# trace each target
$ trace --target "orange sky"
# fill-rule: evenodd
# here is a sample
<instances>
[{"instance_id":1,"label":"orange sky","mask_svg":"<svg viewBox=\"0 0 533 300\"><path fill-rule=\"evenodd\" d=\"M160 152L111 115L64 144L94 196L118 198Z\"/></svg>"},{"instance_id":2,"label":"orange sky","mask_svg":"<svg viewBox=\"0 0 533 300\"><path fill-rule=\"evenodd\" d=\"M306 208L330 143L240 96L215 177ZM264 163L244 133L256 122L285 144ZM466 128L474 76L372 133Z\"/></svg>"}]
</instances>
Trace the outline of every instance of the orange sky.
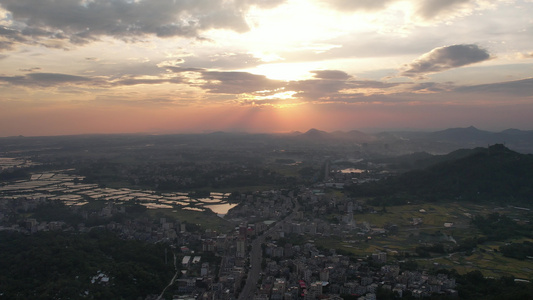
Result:
<instances>
[{"instance_id":1,"label":"orange sky","mask_svg":"<svg viewBox=\"0 0 533 300\"><path fill-rule=\"evenodd\" d=\"M364 130L391 129L409 129L434 130L454 124L460 127L471 126L472 116L476 116L477 123L482 128L498 131L503 129L492 125L508 122L508 115L512 113L516 118L516 122L509 127L526 128L530 125L529 117L533 114L533 109L528 105L521 105L514 107L479 107L475 106L463 107L459 110L452 106L432 105L422 105L399 107L392 105L386 108L381 105L365 104L342 110L334 105L310 105L306 104L293 108L253 107L224 107L153 109L136 108L116 109L58 107L30 110L11 110L9 114L1 113L2 123L10 125L0 127L0 136L11 136L13 132L20 132L27 136L68 135L83 133L192 133L209 132L215 130L257 132L289 132L294 130L305 131L311 128L319 128L327 131L360 129Z\"/></svg>"},{"instance_id":2,"label":"orange sky","mask_svg":"<svg viewBox=\"0 0 533 300\"><path fill-rule=\"evenodd\" d=\"M424 130L473 125L486 130L501 130L509 128L533 129L533 2L525 0L459 1L380 0L372 1L279 0L215 1L112 1L96 0L70 1L0 0L0 136L25 135L29 136L98 133L177 133L214 131L285 132L315 128L330 131L334 130L407 128Z\"/></svg>"}]
</instances>

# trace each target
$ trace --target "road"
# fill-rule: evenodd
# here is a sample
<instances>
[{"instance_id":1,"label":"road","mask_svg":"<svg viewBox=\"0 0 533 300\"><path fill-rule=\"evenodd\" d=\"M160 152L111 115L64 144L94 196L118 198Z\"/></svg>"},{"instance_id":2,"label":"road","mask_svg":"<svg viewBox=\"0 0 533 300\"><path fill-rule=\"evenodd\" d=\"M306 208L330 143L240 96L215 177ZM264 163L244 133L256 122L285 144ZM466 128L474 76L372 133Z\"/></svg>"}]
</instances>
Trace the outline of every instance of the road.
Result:
<instances>
[{"instance_id":1,"label":"road","mask_svg":"<svg viewBox=\"0 0 533 300\"><path fill-rule=\"evenodd\" d=\"M253 298L253 295L256 288L257 283L260 277L261 270L262 256L262 250L261 245L264 243L267 236L272 233L276 230L282 227L285 222L293 220L299 210L299 204L295 198L294 201L294 207L293 211L282 220L278 222L273 226L255 239L252 243L252 247L249 255L251 266L249 270L245 285L242 290L239 296L238 300L244 300Z\"/></svg>"},{"instance_id":2,"label":"road","mask_svg":"<svg viewBox=\"0 0 533 300\"><path fill-rule=\"evenodd\" d=\"M157 299L157 300L161 300L165 292L168 288L174 284L180 272L180 271L177 266L177 259L176 255L174 251L171 252L173 252L173 256L175 272L174 276L171 279L168 285L166 286Z\"/></svg>"}]
</instances>

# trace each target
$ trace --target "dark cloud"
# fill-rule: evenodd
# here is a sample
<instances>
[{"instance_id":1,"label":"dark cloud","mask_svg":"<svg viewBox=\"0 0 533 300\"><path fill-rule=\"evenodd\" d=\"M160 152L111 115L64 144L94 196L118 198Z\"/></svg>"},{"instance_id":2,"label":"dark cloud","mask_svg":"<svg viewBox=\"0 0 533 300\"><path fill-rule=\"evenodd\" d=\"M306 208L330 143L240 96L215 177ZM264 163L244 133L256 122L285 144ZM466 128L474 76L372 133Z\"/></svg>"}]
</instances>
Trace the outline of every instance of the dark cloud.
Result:
<instances>
[{"instance_id":1,"label":"dark cloud","mask_svg":"<svg viewBox=\"0 0 533 300\"><path fill-rule=\"evenodd\" d=\"M177 84L182 83L185 81L180 77L156 79L140 78L130 77L132 78L126 78L118 80L112 82L112 85L117 86L123 86L142 85L140 84L147 85L154 84L173 83Z\"/></svg>"},{"instance_id":2,"label":"dark cloud","mask_svg":"<svg viewBox=\"0 0 533 300\"><path fill-rule=\"evenodd\" d=\"M400 82L392 83L380 81L366 80L353 80L351 76L344 71L336 70L314 70L310 72L315 75L313 79L294 81L283 81L270 79L265 76L244 72L230 72L210 71L200 68L188 68L176 66L163 66L165 69L178 74L189 72L198 73L206 82L199 87L207 90L212 93L230 94L253 93L261 96L261 91L267 91L263 94L270 95L282 91L295 91L294 97L309 100L316 100L326 97L333 97L342 90L353 89L387 89L401 85L406 83ZM185 78L182 82L186 83Z\"/></svg>"},{"instance_id":3,"label":"dark cloud","mask_svg":"<svg viewBox=\"0 0 533 300\"><path fill-rule=\"evenodd\" d=\"M315 100L325 97L329 97L344 89L353 88L387 88L398 85L376 81L354 80L350 80L351 76L342 71L336 70L317 70L311 71L316 79L293 81L288 82L270 79L262 75L258 75L246 72L223 72L207 71L206 69L175 67L174 66L166 66L165 68L175 73L198 72L207 83L201 85L201 87L213 93L235 94L248 93L253 93L260 94L259 91L268 91L267 94L272 94L281 90L288 91L296 91L295 97Z\"/></svg>"},{"instance_id":4,"label":"dark cloud","mask_svg":"<svg viewBox=\"0 0 533 300\"><path fill-rule=\"evenodd\" d=\"M295 97L303 98L310 101L327 100L343 99L349 97L360 95L360 93L344 93L340 94L338 93L344 90L373 89L383 89L383 90L403 84L404 83L389 83L380 81L366 80L351 80L351 76L342 71L334 70L322 70L318 71L312 71L317 79L313 79L298 81L292 81L286 86L286 90L296 91Z\"/></svg>"},{"instance_id":5,"label":"dark cloud","mask_svg":"<svg viewBox=\"0 0 533 300\"><path fill-rule=\"evenodd\" d=\"M220 72L202 71L202 78L208 82L201 86L213 93L237 94L250 93L266 90L275 90L283 87L283 82L281 81L268 79L266 76L253 74L246 72Z\"/></svg>"},{"instance_id":6,"label":"dark cloud","mask_svg":"<svg viewBox=\"0 0 533 300\"><path fill-rule=\"evenodd\" d=\"M469 86L459 87L455 90L458 92L467 93L496 94L511 95L525 97L532 97L533 93L533 78L528 78L528 79L488 84Z\"/></svg>"},{"instance_id":7,"label":"dark cloud","mask_svg":"<svg viewBox=\"0 0 533 300\"><path fill-rule=\"evenodd\" d=\"M36 83L36 84L45 86L52 85L68 83L72 83L87 82L92 80L87 77L73 75L54 73L33 73L26 76L32 82Z\"/></svg>"},{"instance_id":8,"label":"dark cloud","mask_svg":"<svg viewBox=\"0 0 533 300\"><path fill-rule=\"evenodd\" d=\"M310 72L314 74L315 79L295 81L288 81L273 80L262 75L258 75L246 72L229 72L209 71L205 69L176 67L167 65L166 69L176 73L195 72L201 75L202 79L207 81L199 86L211 93L224 94L232 94L253 93L259 96L265 96L274 94L281 91L292 91L296 92L292 97L304 99L308 101L318 101L321 99L337 97L341 90L355 89L386 89L400 85L405 83L390 83L378 81L364 80L352 80L350 75L342 71L336 70L315 70ZM347 95L343 93L343 97Z\"/></svg>"},{"instance_id":9,"label":"dark cloud","mask_svg":"<svg viewBox=\"0 0 533 300\"><path fill-rule=\"evenodd\" d=\"M354 80L348 82L350 88L364 88L371 89L369 88L378 89L385 89L395 87L404 84L403 82L392 83L380 81L368 80Z\"/></svg>"},{"instance_id":10,"label":"dark cloud","mask_svg":"<svg viewBox=\"0 0 533 300\"><path fill-rule=\"evenodd\" d=\"M346 73L342 71L336 70L316 70L310 72L313 73L315 78L324 79L341 80L345 80L351 77Z\"/></svg>"},{"instance_id":11,"label":"dark cloud","mask_svg":"<svg viewBox=\"0 0 533 300\"><path fill-rule=\"evenodd\" d=\"M477 9L482 9L485 4L478 0L320 0L320 2L326 6L341 12L367 11L378 12L386 9L397 2L410 2L409 5L397 6L406 11L412 7L414 9L413 16L416 19L427 20L442 20L470 13Z\"/></svg>"},{"instance_id":12,"label":"dark cloud","mask_svg":"<svg viewBox=\"0 0 533 300\"><path fill-rule=\"evenodd\" d=\"M304 98L310 100L316 100L337 94L341 90L347 88L347 83L343 80L332 80L310 79L311 80L294 81L290 83L287 87L288 90L296 91L298 93L293 96L295 97Z\"/></svg>"},{"instance_id":13,"label":"dark cloud","mask_svg":"<svg viewBox=\"0 0 533 300\"><path fill-rule=\"evenodd\" d=\"M0 76L0 82L4 82L17 85L18 84L24 84L24 82L26 78L25 76Z\"/></svg>"},{"instance_id":14,"label":"dark cloud","mask_svg":"<svg viewBox=\"0 0 533 300\"><path fill-rule=\"evenodd\" d=\"M350 77L347 73L337 70L315 70L310 72L312 73L316 79L303 80L299 81L293 81L288 84L287 89L298 92L293 96L312 100L316 100L336 94L341 90L349 87L347 81Z\"/></svg>"},{"instance_id":15,"label":"dark cloud","mask_svg":"<svg viewBox=\"0 0 533 300\"><path fill-rule=\"evenodd\" d=\"M253 6L270 8L282 3L286 0L267 1L263 0L241 0L227 1L223 0L203 1L175 0L142 0L138 1L122 0L109 1L105 0L74 1L70 0L0 0L0 5L11 14L13 20L27 26L20 31L10 28L13 36L38 38L43 37L66 39L73 43L86 43L104 36L110 36L121 39L134 40L145 35L155 35L161 37L172 37L176 36L193 37L198 37L201 32L210 29L226 29L243 32L249 29L245 19L246 11Z\"/></svg>"},{"instance_id":16,"label":"dark cloud","mask_svg":"<svg viewBox=\"0 0 533 300\"><path fill-rule=\"evenodd\" d=\"M461 44L436 48L429 52L423 55L418 59L406 66L406 69L401 74L402 76L413 77L421 77L425 74L439 72L484 61L491 59L491 57L487 50L483 49L476 45L470 44Z\"/></svg>"},{"instance_id":17,"label":"dark cloud","mask_svg":"<svg viewBox=\"0 0 533 300\"><path fill-rule=\"evenodd\" d=\"M0 51L5 50L11 50L18 43L23 43L27 42L27 39L23 37L23 36L19 31L15 30L2 26L0 26Z\"/></svg>"},{"instance_id":18,"label":"dark cloud","mask_svg":"<svg viewBox=\"0 0 533 300\"><path fill-rule=\"evenodd\" d=\"M202 72L206 70L202 68L189 68L183 67L169 66L165 66L165 68L175 73L193 72Z\"/></svg>"},{"instance_id":19,"label":"dark cloud","mask_svg":"<svg viewBox=\"0 0 533 300\"><path fill-rule=\"evenodd\" d=\"M37 71L42 69L39 67L32 67L34 68L23 69L19 69L19 71L26 72L32 72Z\"/></svg>"},{"instance_id":20,"label":"dark cloud","mask_svg":"<svg viewBox=\"0 0 533 300\"><path fill-rule=\"evenodd\" d=\"M424 19L432 19L439 15L450 12L457 8L464 6L464 4L472 3L472 0L445 0L447 1L439 0L426 0L420 2L421 4L416 14Z\"/></svg>"},{"instance_id":21,"label":"dark cloud","mask_svg":"<svg viewBox=\"0 0 533 300\"><path fill-rule=\"evenodd\" d=\"M32 38L41 37L48 37L48 36L60 39L66 39L67 37L58 32L49 31L42 28L30 27L24 27L20 32L21 35L27 37L34 37Z\"/></svg>"},{"instance_id":22,"label":"dark cloud","mask_svg":"<svg viewBox=\"0 0 533 300\"><path fill-rule=\"evenodd\" d=\"M82 85L90 87L103 87L128 86L146 84L146 85L153 84L173 83L176 84L185 82L181 77L163 78L141 78L134 76L125 76L117 78L109 77L89 77L55 73L31 73L24 76L6 76L0 77L0 82L8 83L13 85L39 87L59 87L71 85Z\"/></svg>"},{"instance_id":23,"label":"dark cloud","mask_svg":"<svg viewBox=\"0 0 533 300\"><path fill-rule=\"evenodd\" d=\"M33 73L23 76L6 76L0 77L0 83L1 81L15 85L34 86L39 86L46 87L59 85L73 83L73 84L92 81L87 77L55 73Z\"/></svg>"},{"instance_id":24,"label":"dark cloud","mask_svg":"<svg viewBox=\"0 0 533 300\"><path fill-rule=\"evenodd\" d=\"M448 83L426 82L420 82L422 83L417 83L410 86L408 88L409 91L417 93L430 93L447 92L453 90L454 86L452 83Z\"/></svg>"},{"instance_id":25,"label":"dark cloud","mask_svg":"<svg viewBox=\"0 0 533 300\"><path fill-rule=\"evenodd\" d=\"M16 30L8 28L4 26L0 26L0 37L2 37L6 39L11 41L15 41L22 42L26 40L20 32Z\"/></svg>"}]
</instances>

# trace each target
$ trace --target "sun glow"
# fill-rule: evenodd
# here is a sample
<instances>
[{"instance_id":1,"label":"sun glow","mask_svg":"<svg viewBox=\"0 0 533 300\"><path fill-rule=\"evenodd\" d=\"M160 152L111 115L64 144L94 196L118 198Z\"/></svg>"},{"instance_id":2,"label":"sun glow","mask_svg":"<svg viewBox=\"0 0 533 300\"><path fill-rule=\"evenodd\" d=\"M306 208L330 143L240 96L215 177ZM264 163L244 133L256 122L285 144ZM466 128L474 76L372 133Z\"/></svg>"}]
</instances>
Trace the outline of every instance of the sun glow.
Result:
<instances>
[{"instance_id":1,"label":"sun glow","mask_svg":"<svg viewBox=\"0 0 533 300\"><path fill-rule=\"evenodd\" d=\"M298 106L302 103L292 96L298 92L294 91L285 91L282 89L277 90L267 90L256 92L251 94L247 94L241 95L239 100L240 104L245 106L260 107L285 108Z\"/></svg>"},{"instance_id":2,"label":"sun glow","mask_svg":"<svg viewBox=\"0 0 533 300\"><path fill-rule=\"evenodd\" d=\"M292 96L297 93L294 91L284 91L286 92L282 92L274 94L269 96L266 96L262 99L268 99L266 100L273 99L278 99L283 100L292 99Z\"/></svg>"},{"instance_id":3,"label":"sun glow","mask_svg":"<svg viewBox=\"0 0 533 300\"><path fill-rule=\"evenodd\" d=\"M282 63L264 64L257 67L253 69L245 70L246 71L255 74L263 75L270 79L277 80L289 81L296 80L303 80L308 79L313 77L313 74L309 71L320 69L320 65L317 63L309 63Z\"/></svg>"},{"instance_id":4,"label":"sun glow","mask_svg":"<svg viewBox=\"0 0 533 300\"><path fill-rule=\"evenodd\" d=\"M271 106L277 108L290 108L301 105L300 101L295 101L295 98L292 96L298 92L292 91L284 91L266 96L258 97L254 98L257 100L254 104L262 104Z\"/></svg>"}]
</instances>

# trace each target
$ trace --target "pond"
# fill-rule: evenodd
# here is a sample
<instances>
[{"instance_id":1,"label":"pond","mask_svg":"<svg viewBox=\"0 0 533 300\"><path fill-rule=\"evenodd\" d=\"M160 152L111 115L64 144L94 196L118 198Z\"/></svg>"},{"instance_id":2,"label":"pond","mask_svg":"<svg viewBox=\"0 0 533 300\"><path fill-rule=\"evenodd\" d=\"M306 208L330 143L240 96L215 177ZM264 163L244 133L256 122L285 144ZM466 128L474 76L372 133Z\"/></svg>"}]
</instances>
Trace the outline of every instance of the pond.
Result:
<instances>
[{"instance_id":1,"label":"pond","mask_svg":"<svg viewBox=\"0 0 533 300\"><path fill-rule=\"evenodd\" d=\"M353 173L360 173L358 174L366 172L366 170L353 168L347 168L345 169L341 169L340 172L344 174Z\"/></svg>"},{"instance_id":2,"label":"pond","mask_svg":"<svg viewBox=\"0 0 533 300\"><path fill-rule=\"evenodd\" d=\"M235 203L223 203L225 204L220 204L206 205L203 207L211 209L214 212L219 215L223 215L227 214L229 210L238 205Z\"/></svg>"}]
</instances>

